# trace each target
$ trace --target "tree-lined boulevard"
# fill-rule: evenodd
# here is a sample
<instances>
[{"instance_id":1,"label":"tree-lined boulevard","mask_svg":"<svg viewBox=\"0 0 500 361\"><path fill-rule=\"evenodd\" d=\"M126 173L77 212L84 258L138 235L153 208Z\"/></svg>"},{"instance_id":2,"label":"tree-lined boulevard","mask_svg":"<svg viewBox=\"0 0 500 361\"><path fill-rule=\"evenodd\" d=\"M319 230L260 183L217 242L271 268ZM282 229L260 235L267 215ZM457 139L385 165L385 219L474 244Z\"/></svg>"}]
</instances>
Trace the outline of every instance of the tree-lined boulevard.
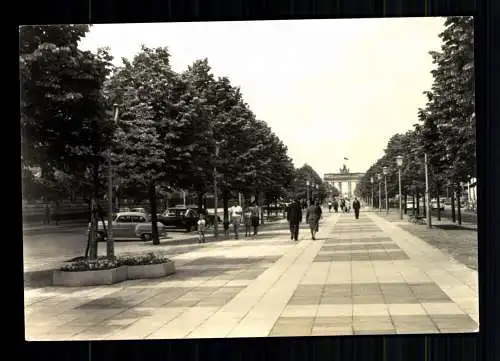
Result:
<instances>
[{"instance_id":1,"label":"tree-lined boulevard","mask_svg":"<svg viewBox=\"0 0 500 361\"><path fill-rule=\"evenodd\" d=\"M257 118L241 89L227 77L214 75L208 58L195 59L183 71L174 71L169 47L141 47L133 57L115 63L110 50L84 51L78 45L93 28L87 25L30 26L20 28L20 57L23 199L33 209L50 203L72 207L83 215L88 204L88 218L41 223L34 209L24 224L25 319L26 337L31 340L83 340L432 333L476 332L478 328L477 215L462 205L464 187L476 180L473 39L473 17L445 18L441 52L430 52L434 64L432 88L425 92L427 103L421 110L416 107L414 128L389 138L384 155L368 168L353 193L362 201L358 220L351 209L353 199L347 199L347 211L328 210L327 203L344 197L334 185L326 181L310 163L295 165L287 146L265 119ZM141 220L129 221L147 225L152 236L116 242L113 217L128 207L140 209ZM163 216L176 205L196 209L196 228L168 229L166 236L160 236ZM306 204L317 201L322 212L316 239L311 236L314 226L308 223ZM298 240L293 240L287 217L289 208L301 217ZM222 221L206 228L201 215L218 215ZM259 220L257 235L250 232L255 216ZM304 139L304 147L314 146L315 139ZM239 238L230 226L240 223ZM57 275L75 283L55 282ZM467 199L467 208L475 208L474 199ZM103 226L105 239L97 241Z\"/></svg>"}]
</instances>

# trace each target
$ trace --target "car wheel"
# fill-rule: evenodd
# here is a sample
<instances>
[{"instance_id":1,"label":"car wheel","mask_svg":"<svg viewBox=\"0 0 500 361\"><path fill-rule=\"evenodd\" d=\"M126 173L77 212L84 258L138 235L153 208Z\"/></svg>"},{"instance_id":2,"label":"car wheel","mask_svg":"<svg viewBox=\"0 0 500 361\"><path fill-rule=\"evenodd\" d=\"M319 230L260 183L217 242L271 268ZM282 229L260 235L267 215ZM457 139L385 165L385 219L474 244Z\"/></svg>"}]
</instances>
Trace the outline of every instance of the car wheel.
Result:
<instances>
[{"instance_id":1,"label":"car wheel","mask_svg":"<svg viewBox=\"0 0 500 361\"><path fill-rule=\"evenodd\" d=\"M149 242L152 238L152 235L147 233L141 235L141 239L145 242Z\"/></svg>"}]
</instances>

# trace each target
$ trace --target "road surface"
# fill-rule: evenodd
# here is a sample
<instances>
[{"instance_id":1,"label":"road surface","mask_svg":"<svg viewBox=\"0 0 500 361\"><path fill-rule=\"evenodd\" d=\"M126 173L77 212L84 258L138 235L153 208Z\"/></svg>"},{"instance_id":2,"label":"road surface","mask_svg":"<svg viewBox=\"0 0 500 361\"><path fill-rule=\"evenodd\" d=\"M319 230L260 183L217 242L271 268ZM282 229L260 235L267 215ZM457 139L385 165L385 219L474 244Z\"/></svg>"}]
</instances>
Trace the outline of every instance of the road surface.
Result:
<instances>
[{"instance_id":1,"label":"road surface","mask_svg":"<svg viewBox=\"0 0 500 361\"><path fill-rule=\"evenodd\" d=\"M86 225L74 225L70 226L60 226L62 228L42 229L35 231L31 230L23 234L23 255L25 272L35 270L43 269L58 262L62 262L72 258L84 255L87 244ZM184 245L196 243L197 237L196 232L187 233L181 230L169 230L167 238L161 241L174 245ZM144 244L141 240L133 241L116 241L116 247L123 247L132 244ZM106 242L99 242L99 254L105 254Z\"/></svg>"}]
</instances>

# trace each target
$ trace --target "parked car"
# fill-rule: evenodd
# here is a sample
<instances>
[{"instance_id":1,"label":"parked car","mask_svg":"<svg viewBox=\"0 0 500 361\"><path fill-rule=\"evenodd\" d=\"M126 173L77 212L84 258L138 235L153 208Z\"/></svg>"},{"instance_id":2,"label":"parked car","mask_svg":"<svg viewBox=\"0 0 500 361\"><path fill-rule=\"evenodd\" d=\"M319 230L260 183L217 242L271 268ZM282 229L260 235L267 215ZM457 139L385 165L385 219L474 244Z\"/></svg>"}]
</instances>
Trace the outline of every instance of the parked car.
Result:
<instances>
[{"instance_id":1,"label":"parked car","mask_svg":"<svg viewBox=\"0 0 500 361\"><path fill-rule=\"evenodd\" d=\"M146 214L148 213L145 208L132 208L131 207L130 212L136 212Z\"/></svg>"},{"instance_id":2,"label":"parked car","mask_svg":"<svg viewBox=\"0 0 500 361\"><path fill-rule=\"evenodd\" d=\"M197 211L191 208L186 207L182 206L182 207L177 206L177 207L168 208L163 214L159 214L157 218L160 223L166 227L171 228L184 229L187 233L197 229L197 223L199 219L199 215Z\"/></svg>"},{"instance_id":3,"label":"parked car","mask_svg":"<svg viewBox=\"0 0 500 361\"><path fill-rule=\"evenodd\" d=\"M118 240L129 240L140 239L144 241L149 241L152 237L152 225L147 215L143 213L133 212L123 212L121 213L117 213L112 222L113 234L113 239ZM105 241L107 237L105 231L103 221L98 221L98 229L97 233L98 241ZM165 237L167 234L165 226L158 221L158 231L160 237ZM90 230L90 223L89 225L88 233ZM108 225L106 221L106 230Z\"/></svg>"},{"instance_id":4,"label":"parked car","mask_svg":"<svg viewBox=\"0 0 500 361\"><path fill-rule=\"evenodd\" d=\"M440 202L439 207L441 211L444 211L445 207L445 198L440 198ZM437 205L437 199L431 199L431 206L433 210L437 210L438 206Z\"/></svg>"}]
</instances>

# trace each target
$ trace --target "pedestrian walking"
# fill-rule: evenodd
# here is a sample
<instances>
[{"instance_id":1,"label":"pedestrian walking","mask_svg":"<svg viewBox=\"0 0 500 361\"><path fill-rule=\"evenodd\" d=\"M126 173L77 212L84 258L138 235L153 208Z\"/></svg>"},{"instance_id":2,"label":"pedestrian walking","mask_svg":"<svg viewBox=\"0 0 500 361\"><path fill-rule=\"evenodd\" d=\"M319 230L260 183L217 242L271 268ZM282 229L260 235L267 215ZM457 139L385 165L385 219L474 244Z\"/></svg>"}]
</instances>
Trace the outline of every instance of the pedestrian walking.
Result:
<instances>
[{"instance_id":1,"label":"pedestrian walking","mask_svg":"<svg viewBox=\"0 0 500 361\"><path fill-rule=\"evenodd\" d=\"M345 212L346 204L345 199L341 199L340 206L341 211L344 212Z\"/></svg>"},{"instance_id":2,"label":"pedestrian walking","mask_svg":"<svg viewBox=\"0 0 500 361\"><path fill-rule=\"evenodd\" d=\"M49 206L47 203L45 206L45 218L44 223L49 224L50 224L51 215L51 211Z\"/></svg>"},{"instance_id":3,"label":"pedestrian walking","mask_svg":"<svg viewBox=\"0 0 500 361\"><path fill-rule=\"evenodd\" d=\"M252 212L251 207L246 207L243 214L245 229L245 238L249 237L251 235L252 221Z\"/></svg>"},{"instance_id":4,"label":"pedestrian walking","mask_svg":"<svg viewBox=\"0 0 500 361\"><path fill-rule=\"evenodd\" d=\"M355 215L355 219L359 219L360 203L356 196L353 202L352 206L354 210Z\"/></svg>"},{"instance_id":5,"label":"pedestrian walking","mask_svg":"<svg viewBox=\"0 0 500 361\"><path fill-rule=\"evenodd\" d=\"M205 217L203 213L202 212L199 216L199 219L197 223L197 228L199 236L199 243L205 243L205 238L206 222Z\"/></svg>"},{"instance_id":6,"label":"pedestrian walking","mask_svg":"<svg viewBox=\"0 0 500 361\"><path fill-rule=\"evenodd\" d=\"M253 234L256 235L258 234L258 229L260 220L259 217L259 208L256 203L255 200L253 203L252 201L251 212L252 213L251 217L253 229Z\"/></svg>"},{"instance_id":7,"label":"pedestrian walking","mask_svg":"<svg viewBox=\"0 0 500 361\"><path fill-rule=\"evenodd\" d=\"M331 199L328 203L329 214L330 212L331 214L332 206L332 202Z\"/></svg>"},{"instance_id":8,"label":"pedestrian walking","mask_svg":"<svg viewBox=\"0 0 500 361\"><path fill-rule=\"evenodd\" d=\"M291 236L291 240L298 241L299 230L300 224L302 221L302 206L297 198L289 205L287 215L287 219L289 223Z\"/></svg>"},{"instance_id":9,"label":"pedestrian walking","mask_svg":"<svg viewBox=\"0 0 500 361\"><path fill-rule=\"evenodd\" d=\"M333 203L333 206L335 213L338 213L339 204L336 198Z\"/></svg>"},{"instance_id":10,"label":"pedestrian walking","mask_svg":"<svg viewBox=\"0 0 500 361\"><path fill-rule=\"evenodd\" d=\"M239 233L238 235L239 228L242 218L243 211L241 206L240 206L238 201L234 201L233 205L230 210L230 221L233 227L234 234L236 239L240 238L239 237Z\"/></svg>"},{"instance_id":11,"label":"pedestrian walking","mask_svg":"<svg viewBox=\"0 0 500 361\"><path fill-rule=\"evenodd\" d=\"M312 238L313 240L317 239L315 237L316 234L319 230L319 221L322 215L322 211L320 206L318 202L316 202L311 204L311 206L307 208L306 215L306 221L309 225Z\"/></svg>"}]
</instances>

